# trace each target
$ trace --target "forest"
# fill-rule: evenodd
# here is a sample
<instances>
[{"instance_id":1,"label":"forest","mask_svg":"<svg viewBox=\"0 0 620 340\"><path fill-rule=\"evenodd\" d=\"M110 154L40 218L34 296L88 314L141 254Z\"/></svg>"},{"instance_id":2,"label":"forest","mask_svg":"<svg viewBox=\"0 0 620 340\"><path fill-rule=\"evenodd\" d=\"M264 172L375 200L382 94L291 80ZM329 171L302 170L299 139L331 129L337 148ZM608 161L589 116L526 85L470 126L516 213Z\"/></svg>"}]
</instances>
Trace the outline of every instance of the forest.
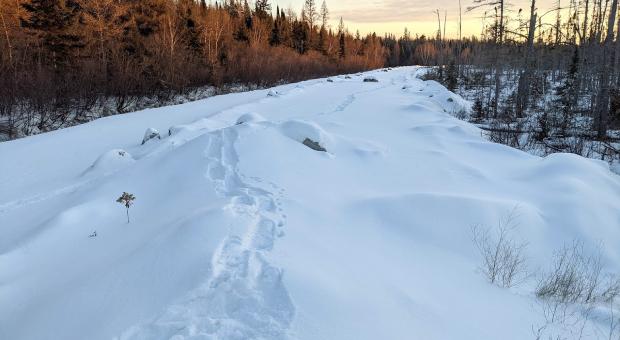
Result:
<instances>
[{"instance_id":1,"label":"forest","mask_svg":"<svg viewBox=\"0 0 620 340\"><path fill-rule=\"evenodd\" d=\"M385 63L382 42L376 35L352 36L342 24L335 29L328 27L329 10L324 2L321 7L312 0L306 1L300 15L271 5L268 0L259 0L251 5L246 1L230 0L208 4L204 1L174 0L1 0L0 5L0 118L0 132L10 139L46 131L91 120L99 116L126 112L136 108L135 103L146 96L156 103L164 103L174 96L194 91L206 85L219 87L240 84L264 86L336 74L353 72L381 67Z\"/></svg>"},{"instance_id":2,"label":"forest","mask_svg":"<svg viewBox=\"0 0 620 340\"><path fill-rule=\"evenodd\" d=\"M392 66L421 65L430 67L425 77L436 80L473 103L472 113L466 117L489 133L491 140L523 149L541 150L543 154L560 151L609 160L619 157L620 99L620 44L617 0L569 0L540 11L536 0L529 1L529 8L516 8L504 0L473 0L460 6L459 18L466 12L476 11L483 14L479 36L463 37L458 21L458 37L446 37L446 14L437 9L437 32L431 35L414 35L406 28L401 36L351 33L341 19L338 27L331 27L329 10L325 1L306 0L298 15L294 10L281 8L268 0L228 0L212 2L188 0L4 0L0 4L0 73L0 134L11 139L81 123L102 116L127 112L145 107L169 104L180 95L200 97L200 91L209 86L220 92L267 86L313 78Z\"/></svg>"},{"instance_id":3,"label":"forest","mask_svg":"<svg viewBox=\"0 0 620 340\"><path fill-rule=\"evenodd\" d=\"M475 0L462 11L484 10L480 37L445 39L445 21L437 10L438 25L436 37L431 42L408 38L407 33L391 47L401 53L391 53L388 65L416 64L437 66L424 77L440 81L448 88L473 102L472 113L456 113L459 118L466 118L487 132L488 137L493 141L542 155L558 152L568 152L612 162L620 158L620 93L618 89L620 82L620 20L617 0L571 0L564 2L557 1L555 7L544 11L539 11L537 0L529 0L530 7L526 9L513 8L506 0Z\"/></svg>"}]
</instances>

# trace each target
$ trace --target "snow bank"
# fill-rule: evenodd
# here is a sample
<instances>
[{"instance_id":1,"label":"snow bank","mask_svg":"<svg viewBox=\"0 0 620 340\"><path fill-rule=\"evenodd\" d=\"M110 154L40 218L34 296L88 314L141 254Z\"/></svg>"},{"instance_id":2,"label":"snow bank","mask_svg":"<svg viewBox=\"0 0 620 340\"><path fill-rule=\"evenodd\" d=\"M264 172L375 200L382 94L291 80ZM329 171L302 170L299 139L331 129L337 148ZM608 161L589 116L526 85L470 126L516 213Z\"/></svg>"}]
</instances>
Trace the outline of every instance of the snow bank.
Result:
<instances>
[{"instance_id":1,"label":"snow bank","mask_svg":"<svg viewBox=\"0 0 620 340\"><path fill-rule=\"evenodd\" d=\"M280 129L284 135L296 141L314 149L319 148L324 148L329 150L333 140L331 136L315 123L299 120L291 120L293 121L288 121L281 124ZM313 146L308 146L307 144L311 145Z\"/></svg>"},{"instance_id":2,"label":"snow bank","mask_svg":"<svg viewBox=\"0 0 620 340\"><path fill-rule=\"evenodd\" d=\"M155 138L160 139L161 139L161 137L159 133L160 132L153 128L148 128L145 132L141 144L145 144L148 141Z\"/></svg>"},{"instance_id":3,"label":"snow bank","mask_svg":"<svg viewBox=\"0 0 620 340\"><path fill-rule=\"evenodd\" d=\"M274 90L269 90L267 94L268 97L279 97L281 95L278 91Z\"/></svg>"},{"instance_id":4,"label":"snow bank","mask_svg":"<svg viewBox=\"0 0 620 340\"><path fill-rule=\"evenodd\" d=\"M134 158L127 151L120 149L115 149L108 151L98 157L95 161L85 172L85 174L92 175L102 175L111 173L119 170L131 165L131 164L135 162Z\"/></svg>"},{"instance_id":5,"label":"snow bank","mask_svg":"<svg viewBox=\"0 0 620 340\"><path fill-rule=\"evenodd\" d=\"M514 240L526 242L527 269L548 268L554 251L578 239L588 251L600 245L604 272L620 272L620 178L603 163L558 153L542 159L483 139L478 129L447 114L467 104L434 82L418 80L416 67L335 77L333 84L322 79L275 87L278 99L267 99L269 90L219 96L202 101L101 119L88 124L0 144L0 154L11 162L0 162L0 339L309 339L527 339L547 321L535 295L536 275L510 290L490 284L480 272L481 256L472 241L472 224L495 228L500 220L515 211ZM583 330L583 340L606 336L609 305L596 309L598 319L580 320L578 330L557 323L545 328L541 338L571 338ZM160 141L137 145L135 139L147 125L169 134ZM123 191L136 195L127 225L125 207L114 201ZM364 84L361 77L376 77L380 84ZM309 150L308 139L328 152Z\"/></svg>"},{"instance_id":6,"label":"snow bank","mask_svg":"<svg viewBox=\"0 0 620 340\"><path fill-rule=\"evenodd\" d=\"M259 114L258 113L250 112L251 113L246 113L242 115L237 119L236 124L253 123L265 121L265 118Z\"/></svg>"}]
</instances>

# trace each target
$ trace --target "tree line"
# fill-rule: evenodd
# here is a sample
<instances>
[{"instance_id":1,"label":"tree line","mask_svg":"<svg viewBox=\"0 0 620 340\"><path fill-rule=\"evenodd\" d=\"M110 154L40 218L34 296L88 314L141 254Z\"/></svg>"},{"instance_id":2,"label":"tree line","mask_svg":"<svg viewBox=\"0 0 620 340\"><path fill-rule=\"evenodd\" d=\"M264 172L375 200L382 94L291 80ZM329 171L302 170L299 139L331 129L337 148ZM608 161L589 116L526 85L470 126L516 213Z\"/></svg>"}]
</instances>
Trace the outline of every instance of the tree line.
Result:
<instances>
[{"instance_id":1,"label":"tree line","mask_svg":"<svg viewBox=\"0 0 620 340\"><path fill-rule=\"evenodd\" d=\"M483 15L480 36L464 37L445 39L445 18L437 11L438 24L436 33L433 37L418 36L412 37L406 29L401 37L387 36L384 40L388 65L425 65L436 66L425 77L440 81L449 89L462 95L474 103L472 120L488 131L492 140L523 149L544 149L543 153L570 152L611 161L620 159L620 18L617 0L574 0L558 1L554 7L546 10L539 10L537 0L530 0L527 9L512 8L506 0L473 0L463 11L477 11Z\"/></svg>"},{"instance_id":2,"label":"tree line","mask_svg":"<svg viewBox=\"0 0 620 340\"><path fill-rule=\"evenodd\" d=\"M273 8L269 0L257 0L253 3L243 0L225 0L209 4L201 0L1 0L0 5L0 127L0 132L13 138L86 121L94 109L104 110L103 114L123 113L130 109L130 104L142 95L161 100L207 85L244 84L264 86L341 73L347 73L381 67L384 63L384 51L381 39L374 34L363 36L350 34L341 21L336 29L328 25L329 11L325 1L320 6L313 0L306 0L300 14L277 7Z\"/></svg>"},{"instance_id":3,"label":"tree line","mask_svg":"<svg viewBox=\"0 0 620 340\"><path fill-rule=\"evenodd\" d=\"M497 133L494 140L521 147L521 132L528 132L536 141L556 150L584 154L582 139L617 142L620 138L614 130L620 129L620 23L617 0L565 0L548 10L539 10L537 0L530 0L528 8L514 9L504 0L472 0L459 11L477 11L483 15L480 36L463 37L459 28L458 38L446 39L446 16L437 11L437 31L433 36L413 35L407 28L401 36L350 33L341 21L337 27L330 28L328 4L306 0L299 14L272 5L269 0L226 0L209 4L201 0L2 0L0 6L0 131L13 137L35 133L88 120L93 108L105 107L103 114L121 113L133 109L130 104L138 98L148 96L162 101L207 85L245 84L263 86L341 73L347 73L387 66L414 65L436 66L433 77L473 102L474 119ZM606 143L604 152L619 153L614 144Z\"/></svg>"}]
</instances>

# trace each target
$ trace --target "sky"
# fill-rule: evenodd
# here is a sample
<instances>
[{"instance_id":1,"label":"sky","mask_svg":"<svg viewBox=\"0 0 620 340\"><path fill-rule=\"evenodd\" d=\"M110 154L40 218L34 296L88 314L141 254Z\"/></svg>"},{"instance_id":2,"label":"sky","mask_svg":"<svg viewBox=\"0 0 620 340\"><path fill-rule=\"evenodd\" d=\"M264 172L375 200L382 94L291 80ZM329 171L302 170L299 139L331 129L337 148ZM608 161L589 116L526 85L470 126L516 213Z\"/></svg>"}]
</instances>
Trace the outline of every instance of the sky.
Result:
<instances>
[{"instance_id":1,"label":"sky","mask_svg":"<svg viewBox=\"0 0 620 340\"><path fill-rule=\"evenodd\" d=\"M330 13L332 27L336 27L338 19L342 16L346 25L351 32L358 30L363 34L373 32L383 35L385 33L392 33L396 35L402 35L405 27L414 34L435 35L438 25L435 10L439 9L442 23L444 19L444 14L447 13L446 36L451 37L458 37L459 0L326 0ZM461 0L462 9L463 31L463 36L479 35L481 31L481 25L484 9L475 10L470 12L466 12L467 7L471 6L475 0ZM272 4L287 8L292 8L299 14L305 0L273 0ZM515 0L510 2L509 8L516 13L520 9L529 14L529 0ZM556 0L537 0L539 13L545 13L547 9L555 7ZM315 0L320 8L322 0Z\"/></svg>"}]
</instances>

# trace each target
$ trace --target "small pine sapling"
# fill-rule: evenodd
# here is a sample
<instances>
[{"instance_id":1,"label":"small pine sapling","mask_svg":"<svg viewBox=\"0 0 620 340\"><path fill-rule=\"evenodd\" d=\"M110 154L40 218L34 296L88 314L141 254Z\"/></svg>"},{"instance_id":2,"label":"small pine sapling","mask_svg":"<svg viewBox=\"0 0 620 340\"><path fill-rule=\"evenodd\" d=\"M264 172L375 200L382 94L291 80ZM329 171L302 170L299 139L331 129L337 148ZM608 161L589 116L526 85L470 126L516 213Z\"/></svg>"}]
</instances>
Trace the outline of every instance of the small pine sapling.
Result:
<instances>
[{"instance_id":1,"label":"small pine sapling","mask_svg":"<svg viewBox=\"0 0 620 340\"><path fill-rule=\"evenodd\" d=\"M115 201L122 204L126 207L127 221L127 223L130 223L129 214L129 209L132 204L133 206L133 201L135 200L135 196L132 194L126 192L122 192L124 193Z\"/></svg>"}]
</instances>

